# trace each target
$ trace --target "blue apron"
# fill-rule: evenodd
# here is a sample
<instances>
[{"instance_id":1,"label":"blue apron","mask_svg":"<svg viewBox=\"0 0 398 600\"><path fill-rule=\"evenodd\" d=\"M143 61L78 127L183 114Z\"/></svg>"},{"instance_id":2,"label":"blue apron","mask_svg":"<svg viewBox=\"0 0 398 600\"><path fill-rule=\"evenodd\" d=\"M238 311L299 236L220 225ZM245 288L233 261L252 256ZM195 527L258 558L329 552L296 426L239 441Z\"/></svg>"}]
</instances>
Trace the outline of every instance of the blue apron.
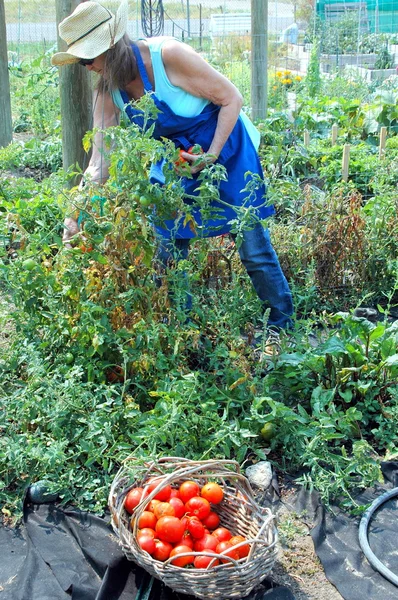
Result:
<instances>
[{"instance_id":1,"label":"blue apron","mask_svg":"<svg viewBox=\"0 0 398 600\"><path fill-rule=\"evenodd\" d=\"M225 167L228 179L219 183L219 197L227 206L216 201L211 202L212 213L210 218L202 218L200 207L193 207L192 212L195 225L190 221L184 225L185 214L180 215L175 219L166 220L155 227L158 234L165 238L181 239L217 236L230 232L239 211L247 207L256 220L264 219L274 213L274 207L267 204L266 193L261 164L256 150L240 116L218 158L217 162ZM175 114L166 103L158 98L152 87L140 52L136 45L132 45L145 92L149 93L159 111L156 120L146 122L147 128L154 125L153 135L155 139L167 138L173 141L177 147L186 150L197 143L205 152L209 150L216 128L220 107L212 103L208 104L197 117L184 117ZM125 91L119 90L125 105L125 111L131 122L143 128L144 121L143 112L131 106L129 97ZM182 185L188 195L199 196L197 174L191 178L182 178ZM150 177L152 183L164 183L163 168L166 164L162 161L152 166ZM259 182L255 181L250 191L243 191L252 177L251 173L260 177ZM187 198L187 203L191 204L192 200Z\"/></svg>"}]
</instances>

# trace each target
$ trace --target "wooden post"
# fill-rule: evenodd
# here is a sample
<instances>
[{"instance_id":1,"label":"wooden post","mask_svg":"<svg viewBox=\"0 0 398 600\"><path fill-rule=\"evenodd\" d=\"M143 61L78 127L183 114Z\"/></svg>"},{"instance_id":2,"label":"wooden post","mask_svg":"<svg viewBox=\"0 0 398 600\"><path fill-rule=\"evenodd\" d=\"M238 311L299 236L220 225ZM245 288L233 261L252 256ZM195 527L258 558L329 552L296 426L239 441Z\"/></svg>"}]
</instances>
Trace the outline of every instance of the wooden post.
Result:
<instances>
[{"instance_id":1,"label":"wooden post","mask_svg":"<svg viewBox=\"0 0 398 600\"><path fill-rule=\"evenodd\" d=\"M385 151L386 140L387 134L387 127L383 126L380 130L379 152L379 159L382 159L384 155Z\"/></svg>"},{"instance_id":2,"label":"wooden post","mask_svg":"<svg viewBox=\"0 0 398 600\"><path fill-rule=\"evenodd\" d=\"M90 72L78 64L64 66L59 68L61 112L63 155L63 168L67 169L76 163L83 169L87 166L88 158L82 147L82 139L84 135L92 126L92 89ZM66 17L71 14L80 2L75 0L56 0L56 17L57 25ZM64 41L58 37L58 47L60 51L65 51L67 47ZM75 186L76 181L70 183Z\"/></svg>"},{"instance_id":3,"label":"wooden post","mask_svg":"<svg viewBox=\"0 0 398 600\"><path fill-rule=\"evenodd\" d=\"M308 130L304 130L304 138L303 136L304 146L307 147L308 147L310 143L310 137L309 132Z\"/></svg>"},{"instance_id":4,"label":"wooden post","mask_svg":"<svg viewBox=\"0 0 398 600\"><path fill-rule=\"evenodd\" d=\"M338 126L337 124L333 124L331 134L331 142L332 146L336 145L337 141L338 133Z\"/></svg>"},{"instance_id":5,"label":"wooden post","mask_svg":"<svg viewBox=\"0 0 398 600\"><path fill-rule=\"evenodd\" d=\"M4 0L0 0L0 147L7 146L12 140L12 123L11 104L9 78L6 31L5 9Z\"/></svg>"},{"instance_id":6,"label":"wooden post","mask_svg":"<svg viewBox=\"0 0 398 600\"><path fill-rule=\"evenodd\" d=\"M266 118L267 112L268 55L268 0L251 0L251 97L252 119L262 119Z\"/></svg>"},{"instance_id":7,"label":"wooden post","mask_svg":"<svg viewBox=\"0 0 398 600\"><path fill-rule=\"evenodd\" d=\"M349 168L350 152L350 144L345 144L343 148L342 167L342 180L346 182L348 181Z\"/></svg>"}]
</instances>

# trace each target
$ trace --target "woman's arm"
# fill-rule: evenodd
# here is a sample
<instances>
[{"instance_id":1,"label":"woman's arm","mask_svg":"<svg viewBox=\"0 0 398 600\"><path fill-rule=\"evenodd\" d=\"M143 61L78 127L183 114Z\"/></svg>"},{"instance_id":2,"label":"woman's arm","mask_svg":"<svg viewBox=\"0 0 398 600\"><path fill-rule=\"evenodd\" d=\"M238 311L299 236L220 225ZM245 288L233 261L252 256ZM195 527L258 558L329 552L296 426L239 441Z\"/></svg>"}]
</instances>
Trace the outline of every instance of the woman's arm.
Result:
<instances>
[{"instance_id":1,"label":"woman's arm","mask_svg":"<svg viewBox=\"0 0 398 600\"><path fill-rule=\"evenodd\" d=\"M162 45L162 58L168 78L172 84L181 88L195 96L204 98L221 107L216 128L213 139L207 153L218 157L236 123L243 104L242 96L235 86L225 77L208 64L200 55L187 45L171 39ZM198 160L188 155L183 155L189 160Z\"/></svg>"},{"instance_id":2,"label":"woman's arm","mask_svg":"<svg viewBox=\"0 0 398 600\"><path fill-rule=\"evenodd\" d=\"M94 92L93 103L94 108L93 115L93 128L98 128L102 130L119 124L119 109L115 106L109 93L96 91ZM109 175L109 165L104 154L105 154L104 142L102 133L97 132L94 137L91 158L88 166L83 175L89 175L91 180L96 183L105 183Z\"/></svg>"},{"instance_id":3,"label":"woman's arm","mask_svg":"<svg viewBox=\"0 0 398 600\"><path fill-rule=\"evenodd\" d=\"M103 134L99 132L94 135L91 158L87 168L84 172L83 179L80 186L84 186L84 179L88 174L90 181L101 184L106 182L109 175L109 165L104 154L104 145ZM93 115L93 128L98 128L102 130L118 124L120 111L116 108L110 96L107 92L101 93L95 90L93 101L94 110ZM70 248L72 239L79 231L78 222L74 216L67 216L64 221L64 230L62 239L65 246Z\"/></svg>"}]
</instances>

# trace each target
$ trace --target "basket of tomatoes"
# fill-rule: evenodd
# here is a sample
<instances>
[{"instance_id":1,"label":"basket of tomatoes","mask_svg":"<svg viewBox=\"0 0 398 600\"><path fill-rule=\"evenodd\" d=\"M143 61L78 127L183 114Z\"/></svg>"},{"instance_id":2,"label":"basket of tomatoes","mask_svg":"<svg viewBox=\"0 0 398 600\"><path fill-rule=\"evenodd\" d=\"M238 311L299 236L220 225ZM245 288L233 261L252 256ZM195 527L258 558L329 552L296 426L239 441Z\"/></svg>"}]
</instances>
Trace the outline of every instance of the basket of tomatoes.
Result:
<instances>
[{"instance_id":1,"label":"basket of tomatoes","mask_svg":"<svg viewBox=\"0 0 398 600\"><path fill-rule=\"evenodd\" d=\"M269 509L258 505L249 482L241 473L237 462L229 460L193 461L175 457L167 457L148 463L139 463L134 459L127 459L115 478L110 491L109 500L113 528L128 559L133 561L175 591L210 599L240 598L245 596L270 573L276 558L277 531L274 522L275 518Z\"/></svg>"}]
</instances>

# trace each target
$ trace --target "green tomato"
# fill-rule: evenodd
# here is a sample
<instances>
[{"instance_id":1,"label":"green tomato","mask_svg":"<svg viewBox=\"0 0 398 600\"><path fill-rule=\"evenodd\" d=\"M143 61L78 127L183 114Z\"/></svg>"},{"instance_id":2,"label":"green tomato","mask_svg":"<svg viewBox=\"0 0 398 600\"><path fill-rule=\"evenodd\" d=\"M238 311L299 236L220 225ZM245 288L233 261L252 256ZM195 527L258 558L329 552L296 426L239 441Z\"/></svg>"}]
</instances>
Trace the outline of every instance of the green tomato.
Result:
<instances>
[{"instance_id":1,"label":"green tomato","mask_svg":"<svg viewBox=\"0 0 398 600\"><path fill-rule=\"evenodd\" d=\"M33 259L32 258L28 258L23 261L22 265L25 270L32 271L37 265L36 261Z\"/></svg>"},{"instance_id":2,"label":"green tomato","mask_svg":"<svg viewBox=\"0 0 398 600\"><path fill-rule=\"evenodd\" d=\"M260 435L264 441L270 441L276 434L276 427L274 423L273 422L269 422L264 424L264 425L260 431Z\"/></svg>"},{"instance_id":3,"label":"green tomato","mask_svg":"<svg viewBox=\"0 0 398 600\"><path fill-rule=\"evenodd\" d=\"M104 235L105 235L111 232L113 228L113 227L112 223L109 222L101 224L100 229L101 233Z\"/></svg>"},{"instance_id":4,"label":"green tomato","mask_svg":"<svg viewBox=\"0 0 398 600\"><path fill-rule=\"evenodd\" d=\"M150 205L151 204L151 200L147 197L143 195L141 197L140 195L139 201L141 205L141 206L146 207Z\"/></svg>"},{"instance_id":5,"label":"green tomato","mask_svg":"<svg viewBox=\"0 0 398 600\"><path fill-rule=\"evenodd\" d=\"M64 359L66 364L72 364L74 361L74 355L70 352L69 352L65 355Z\"/></svg>"}]
</instances>

